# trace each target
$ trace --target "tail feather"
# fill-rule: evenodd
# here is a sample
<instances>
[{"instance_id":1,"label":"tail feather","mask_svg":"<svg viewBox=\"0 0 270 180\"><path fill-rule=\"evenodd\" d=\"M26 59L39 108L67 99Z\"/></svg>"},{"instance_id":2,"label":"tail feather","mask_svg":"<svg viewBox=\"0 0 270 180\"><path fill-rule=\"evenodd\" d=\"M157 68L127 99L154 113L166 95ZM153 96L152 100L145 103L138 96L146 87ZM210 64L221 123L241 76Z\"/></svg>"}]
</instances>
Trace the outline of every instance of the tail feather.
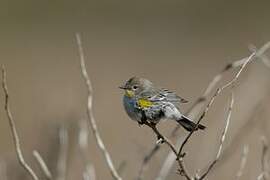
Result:
<instances>
[{"instance_id":1,"label":"tail feather","mask_svg":"<svg viewBox=\"0 0 270 180\"><path fill-rule=\"evenodd\" d=\"M191 131L195 130L195 131L199 129L204 130L206 127L205 126L200 124L197 126L197 124L192 121L188 118L184 116L181 117L181 118L177 120L178 123L184 127L187 131Z\"/></svg>"}]
</instances>

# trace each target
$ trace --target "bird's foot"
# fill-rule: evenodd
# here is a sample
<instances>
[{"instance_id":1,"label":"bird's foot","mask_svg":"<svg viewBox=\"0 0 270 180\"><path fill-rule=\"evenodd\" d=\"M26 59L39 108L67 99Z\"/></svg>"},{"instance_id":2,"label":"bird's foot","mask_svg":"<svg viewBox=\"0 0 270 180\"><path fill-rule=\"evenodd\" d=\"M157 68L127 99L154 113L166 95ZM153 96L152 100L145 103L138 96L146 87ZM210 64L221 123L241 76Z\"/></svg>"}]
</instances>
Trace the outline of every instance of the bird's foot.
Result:
<instances>
[{"instance_id":1,"label":"bird's foot","mask_svg":"<svg viewBox=\"0 0 270 180\"><path fill-rule=\"evenodd\" d=\"M160 136L157 136L157 139L156 144L163 144L164 143L164 139Z\"/></svg>"},{"instance_id":2,"label":"bird's foot","mask_svg":"<svg viewBox=\"0 0 270 180\"><path fill-rule=\"evenodd\" d=\"M139 121L137 121L139 126L140 127L145 124L145 122Z\"/></svg>"},{"instance_id":3,"label":"bird's foot","mask_svg":"<svg viewBox=\"0 0 270 180\"><path fill-rule=\"evenodd\" d=\"M137 121L140 127L141 126L145 124L147 124L147 119L144 115L140 120L141 121Z\"/></svg>"}]
</instances>

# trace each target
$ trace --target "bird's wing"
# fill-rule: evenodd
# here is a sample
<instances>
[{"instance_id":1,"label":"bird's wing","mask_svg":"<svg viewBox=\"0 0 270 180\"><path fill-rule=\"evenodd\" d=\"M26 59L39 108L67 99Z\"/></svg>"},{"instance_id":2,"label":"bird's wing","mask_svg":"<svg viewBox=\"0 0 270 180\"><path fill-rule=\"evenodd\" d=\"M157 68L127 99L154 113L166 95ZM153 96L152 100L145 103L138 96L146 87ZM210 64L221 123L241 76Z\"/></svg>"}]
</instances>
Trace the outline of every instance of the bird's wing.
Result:
<instances>
[{"instance_id":1,"label":"bird's wing","mask_svg":"<svg viewBox=\"0 0 270 180\"><path fill-rule=\"evenodd\" d=\"M152 91L142 92L140 95L141 98L148 101L153 103L156 102L165 101L173 103L187 103L188 101L183 98L182 98L172 91L171 91L167 89L158 89L160 90Z\"/></svg>"},{"instance_id":2,"label":"bird's wing","mask_svg":"<svg viewBox=\"0 0 270 180\"><path fill-rule=\"evenodd\" d=\"M174 92L167 89L160 89L158 94L154 97L154 100L159 101L163 100L166 101L173 103L187 103L188 101L183 98L179 96Z\"/></svg>"}]
</instances>

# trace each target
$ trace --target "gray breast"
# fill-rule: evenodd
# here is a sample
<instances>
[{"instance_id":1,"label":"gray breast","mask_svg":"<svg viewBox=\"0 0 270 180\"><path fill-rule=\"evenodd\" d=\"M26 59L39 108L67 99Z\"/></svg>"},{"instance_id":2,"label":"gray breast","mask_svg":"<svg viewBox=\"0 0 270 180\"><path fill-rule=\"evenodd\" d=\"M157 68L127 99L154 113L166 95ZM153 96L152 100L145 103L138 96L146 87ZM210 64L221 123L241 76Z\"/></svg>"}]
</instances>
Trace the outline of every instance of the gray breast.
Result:
<instances>
[{"instance_id":1,"label":"gray breast","mask_svg":"<svg viewBox=\"0 0 270 180\"><path fill-rule=\"evenodd\" d=\"M132 98L130 98L126 96L124 96L123 99L123 104L126 112L131 119L136 121L140 121L141 119L141 114L137 108L136 107L136 100Z\"/></svg>"}]
</instances>

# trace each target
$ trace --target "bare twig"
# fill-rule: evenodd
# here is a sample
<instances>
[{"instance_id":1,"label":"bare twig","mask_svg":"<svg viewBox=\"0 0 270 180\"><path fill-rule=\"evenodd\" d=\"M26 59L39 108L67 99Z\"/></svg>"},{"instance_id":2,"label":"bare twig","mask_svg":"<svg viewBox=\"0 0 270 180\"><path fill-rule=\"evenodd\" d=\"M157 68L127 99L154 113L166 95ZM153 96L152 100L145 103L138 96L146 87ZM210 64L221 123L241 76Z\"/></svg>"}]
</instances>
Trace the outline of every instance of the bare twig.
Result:
<instances>
[{"instance_id":1,"label":"bare twig","mask_svg":"<svg viewBox=\"0 0 270 180\"><path fill-rule=\"evenodd\" d=\"M173 151L170 151L162 164L162 166L156 178L156 180L166 180L166 179L168 176L175 162L175 155ZM182 141L183 141L183 137L180 137L177 142L175 146L177 150L180 146Z\"/></svg>"},{"instance_id":2,"label":"bare twig","mask_svg":"<svg viewBox=\"0 0 270 180\"><path fill-rule=\"evenodd\" d=\"M157 135L158 139L158 141L161 140L168 145L175 154L177 154L176 148L174 146L167 137L163 136L158 130L156 127L156 125L148 122L147 120L144 124L151 128L156 135Z\"/></svg>"},{"instance_id":3,"label":"bare twig","mask_svg":"<svg viewBox=\"0 0 270 180\"><path fill-rule=\"evenodd\" d=\"M13 119L12 113L11 113L9 105L9 94L7 84L6 75L6 71L4 66L2 66L2 87L4 91L5 97L5 109L6 113L9 123L9 125L11 129L13 140L15 147L18 160L20 164L32 178L33 180L37 180L39 179L36 174L30 166L25 160L21 149L20 140L17 131L15 123Z\"/></svg>"},{"instance_id":4,"label":"bare twig","mask_svg":"<svg viewBox=\"0 0 270 180\"><path fill-rule=\"evenodd\" d=\"M81 71L84 79L87 86L88 96L87 115L88 115L89 125L91 129L94 134L94 136L99 148L101 151L106 161L108 167L113 178L117 180L121 180L122 179L119 175L112 161L111 157L104 144L99 132L93 113L92 109L93 91L91 82L88 74L86 68L85 61L85 57L83 51L80 35L78 34L76 34L76 38L79 52L81 65Z\"/></svg>"},{"instance_id":5,"label":"bare twig","mask_svg":"<svg viewBox=\"0 0 270 180\"><path fill-rule=\"evenodd\" d=\"M218 161L220 157L223 146L225 140L229 125L231 117L233 105L234 105L234 99L233 94L232 92L230 105L229 107L227 116L226 120L226 124L224 129L222 133L221 139L220 140L219 149L216 155L216 157L212 163L211 163L206 171L199 179L201 180L205 178L214 166Z\"/></svg>"},{"instance_id":6,"label":"bare twig","mask_svg":"<svg viewBox=\"0 0 270 180\"><path fill-rule=\"evenodd\" d=\"M87 127L87 123L85 120L81 120L79 126L79 133L78 138L79 146L81 153L81 155L84 161L85 168L83 174L83 176L84 180L95 180L96 178L95 172L95 168L94 167L90 161L88 156L87 155L89 151L88 148L88 142L89 132Z\"/></svg>"},{"instance_id":7,"label":"bare twig","mask_svg":"<svg viewBox=\"0 0 270 180\"><path fill-rule=\"evenodd\" d=\"M241 63L232 63L228 65L217 75L213 78L213 79L209 84L202 96L199 97L187 111L185 114L186 116L190 116L196 108L205 103L209 95L210 95L214 88L217 84L222 78L224 73L233 67L239 67L237 66ZM137 178L137 180L141 180L143 177L143 175L147 168L149 162L152 158L159 150L161 146L159 145L161 144L157 144L144 156ZM157 178L162 179L160 178L165 177L167 173L161 173L162 172L169 172L169 170L173 163L170 163L170 166L168 166L169 161L168 160L168 159L172 159L173 156L174 158L173 152L170 152L167 157L165 161L167 162L166 165L166 167L164 165L164 171L160 171L160 173ZM172 138L176 136L176 132L179 130L180 126L178 124L172 131L169 137L170 138ZM178 150L180 146L179 142L176 146ZM241 61L242 63L242 60L238 60Z\"/></svg>"},{"instance_id":8,"label":"bare twig","mask_svg":"<svg viewBox=\"0 0 270 180\"><path fill-rule=\"evenodd\" d=\"M265 173L266 172L263 172L260 174L259 175L257 178L257 180L263 180Z\"/></svg>"},{"instance_id":9,"label":"bare twig","mask_svg":"<svg viewBox=\"0 0 270 180\"><path fill-rule=\"evenodd\" d=\"M241 68L239 70L232 80L220 88L217 89L217 90L210 100L205 109L203 113L197 122L197 126L203 118L207 113L210 107L213 103L216 97L224 90L229 87L233 88L240 75L246 66L253 60L255 56L262 55L270 48L270 42L268 42L256 52L255 50L250 56L237 61L235 61L227 65L220 73L215 76L208 86L206 90L202 96L198 98L188 111L186 114L187 116L197 107L201 104L205 104L203 103L206 102L207 98L211 93L216 85L221 81L223 76L224 76L224 73L230 70L239 67ZM154 146L144 158L144 159L140 168L139 174L137 179L139 180L142 179L144 171L145 171L150 160L158 151L160 149L160 145L159 144ZM185 154L184 152L183 154L183 149L185 145L188 141L191 136L194 132L192 132L188 134L188 135L180 146L178 154L180 164L183 163L183 158ZM180 128L179 127L178 125L172 132L170 136L170 137L174 137L176 135L176 131ZM171 157L172 152L170 152L167 158ZM180 169L181 173L182 172L184 171Z\"/></svg>"},{"instance_id":10,"label":"bare twig","mask_svg":"<svg viewBox=\"0 0 270 180\"><path fill-rule=\"evenodd\" d=\"M215 99L222 91L231 86L232 89L235 85L235 83L238 79L241 73L244 69L254 58L256 54L256 52L253 52L249 57L236 61L231 64L230 64L219 74L215 77L208 87L201 99L201 101L205 101L203 100L206 99L206 95L210 94L210 93L213 88L221 79L223 72L228 71L226 70L240 66L241 66L239 70L232 80L220 88L218 88L215 94L214 94L206 107L205 111L203 113L200 117L197 123L197 126L203 118L207 113L210 107L213 103ZM186 138L183 142L179 150L179 151L178 157L182 158L180 160L183 164L183 158L185 154L185 153L182 152L185 145L193 133L192 131ZM265 53L265 51L269 49L270 45L270 42L267 42L262 48L258 50L259 54L261 54ZM183 170L179 169L181 170L179 171L185 171ZM200 100L196 101L199 102L200 102Z\"/></svg>"},{"instance_id":11,"label":"bare twig","mask_svg":"<svg viewBox=\"0 0 270 180\"><path fill-rule=\"evenodd\" d=\"M261 58L263 63L268 67L270 67L270 62L267 56L263 54L270 48L270 42L267 42L267 43L263 45L263 48L262 46L259 50L258 48L257 55L257 57ZM252 51L256 51L256 47L254 45L255 49Z\"/></svg>"},{"instance_id":12,"label":"bare twig","mask_svg":"<svg viewBox=\"0 0 270 180\"><path fill-rule=\"evenodd\" d=\"M237 172L236 176L236 180L240 180L241 176L242 178L243 172L244 171L247 161L247 159L249 151L249 147L248 145L244 145L243 151L241 157L240 166L238 171Z\"/></svg>"},{"instance_id":13,"label":"bare twig","mask_svg":"<svg viewBox=\"0 0 270 180\"><path fill-rule=\"evenodd\" d=\"M224 90L228 87L231 86L233 88L236 81L239 77L241 73L246 66L254 57L256 53L254 52L248 57L242 65L240 69L237 73L235 77L230 81L226 84L220 88L218 88L216 92L212 97L206 107L203 113L200 117L198 121L197 122L197 126L199 125L201 121L205 116L208 112L210 108L214 102L217 96ZM182 157L186 154L182 152L185 145L194 132L195 131L191 131L187 136L183 142L180 148L178 153L178 157Z\"/></svg>"},{"instance_id":14,"label":"bare twig","mask_svg":"<svg viewBox=\"0 0 270 180\"><path fill-rule=\"evenodd\" d=\"M94 166L92 164L88 164L87 166L86 164L85 171L83 173L83 180L96 180L96 175Z\"/></svg>"},{"instance_id":15,"label":"bare twig","mask_svg":"<svg viewBox=\"0 0 270 180\"><path fill-rule=\"evenodd\" d=\"M177 150L175 146L173 145L169 139L161 134L156 127L156 125L148 122L147 120L145 123L144 121L144 124L151 128L158 138L159 140L157 141L161 141L160 140L169 146L169 147L175 155L176 158L178 154L177 155ZM192 178L189 174L186 168L185 167L184 163L182 162L181 161L182 158L177 158L176 160L183 171L180 171L181 174L187 178L185 179L191 180Z\"/></svg>"},{"instance_id":16,"label":"bare twig","mask_svg":"<svg viewBox=\"0 0 270 180\"><path fill-rule=\"evenodd\" d=\"M37 161L41 169L45 176L48 180L52 180L52 175L47 165L42 157L37 150L34 150L33 153L33 155Z\"/></svg>"},{"instance_id":17,"label":"bare twig","mask_svg":"<svg viewBox=\"0 0 270 180\"><path fill-rule=\"evenodd\" d=\"M205 102L212 92L217 84L221 81L225 73L232 69L239 68L237 67L244 66L244 67L247 65L243 65L247 62L248 64L247 60L249 61L253 59L253 56L250 60L250 57L246 57L246 58L241 59L233 62L226 65L222 71L216 75L208 85L205 91L202 96L198 98L188 111L185 113L188 117L194 109ZM265 44L259 49L257 50L255 46L253 45L249 47L249 48L252 53L256 53L255 56L261 58L263 63L268 67L270 67L270 61L264 53L270 48L270 41ZM174 130L172 131L172 135L176 134L175 133L179 128L179 126L176 126Z\"/></svg>"},{"instance_id":18,"label":"bare twig","mask_svg":"<svg viewBox=\"0 0 270 180\"><path fill-rule=\"evenodd\" d=\"M258 51L256 55L256 57L261 59L262 63L267 67L270 68L270 60L269 59L265 54L261 53ZM257 51L257 49L255 45L251 44L249 47L249 50L252 52ZM266 47L270 45L268 44L266 44Z\"/></svg>"},{"instance_id":19,"label":"bare twig","mask_svg":"<svg viewBox=\"0 0 270 180\"><path fill-rule=\"evenodd\" d=\"M209 97L216 86L222 79L225 73L232 69L238 68L238 67L243 65L247 59L248 58L245 58L238 60L231 63L227 64L221 72L216 75L208 85L202 96L199 97L187 111L184 115L189 116L194 113L193 111L199 107L201 105L202 108L204 104L205 104L208 98ZM138 175L137 180L141 180L145 171L147 168L149 162L155 154L159 151L160 147L160 144L157 144L145 155L141 165L140 168ZM170 138L175 137L176 135L176 133L180 127L180 126L177 125L172 131L169 137ZM172 156L172 155L170 152L167 157ZM177 146L179 150L180 144L179 147ZM169 166L165 167L168 168L168 167Z\"/></svg>"},{"instance_id":20,"label":"bare twig","mask_svg":"<svg viewBox=\"0 0 270 180\"><path fill-rule=\"evenodd\" d=\"M89 132L87 126L87 122L85 120L81 120L79 123L79 127L78 142L80 150L84 153L88 151L88 142Z\"/></svg>"},{"instance_id":21,"label":"bare twig","mask_svg":"<svg viewBox=\"0 0 270 180\"><path fill-rule=\"evenodd\" d=\"M261 164L262 175L262 179L265 180L269 179L269 171L268 173L269 169L268 159L269 151L269 146L267 141L265 137L263 136L262 135L261 139L263 147L262 149Z\"/></svg>"},{"instance_id":22,"label":"bare twig","mask_svg":"<svg viewBox=\"0 0 270 180\"><path fill-rule=\"evenodd\" d=\"M65 126L61 126L59 130L59 152L57 164L57 176L56 180L64 180L66 179L67 161L68 156L69 142L68 130L67 129Z\"/></svg>"}]
</instances>

